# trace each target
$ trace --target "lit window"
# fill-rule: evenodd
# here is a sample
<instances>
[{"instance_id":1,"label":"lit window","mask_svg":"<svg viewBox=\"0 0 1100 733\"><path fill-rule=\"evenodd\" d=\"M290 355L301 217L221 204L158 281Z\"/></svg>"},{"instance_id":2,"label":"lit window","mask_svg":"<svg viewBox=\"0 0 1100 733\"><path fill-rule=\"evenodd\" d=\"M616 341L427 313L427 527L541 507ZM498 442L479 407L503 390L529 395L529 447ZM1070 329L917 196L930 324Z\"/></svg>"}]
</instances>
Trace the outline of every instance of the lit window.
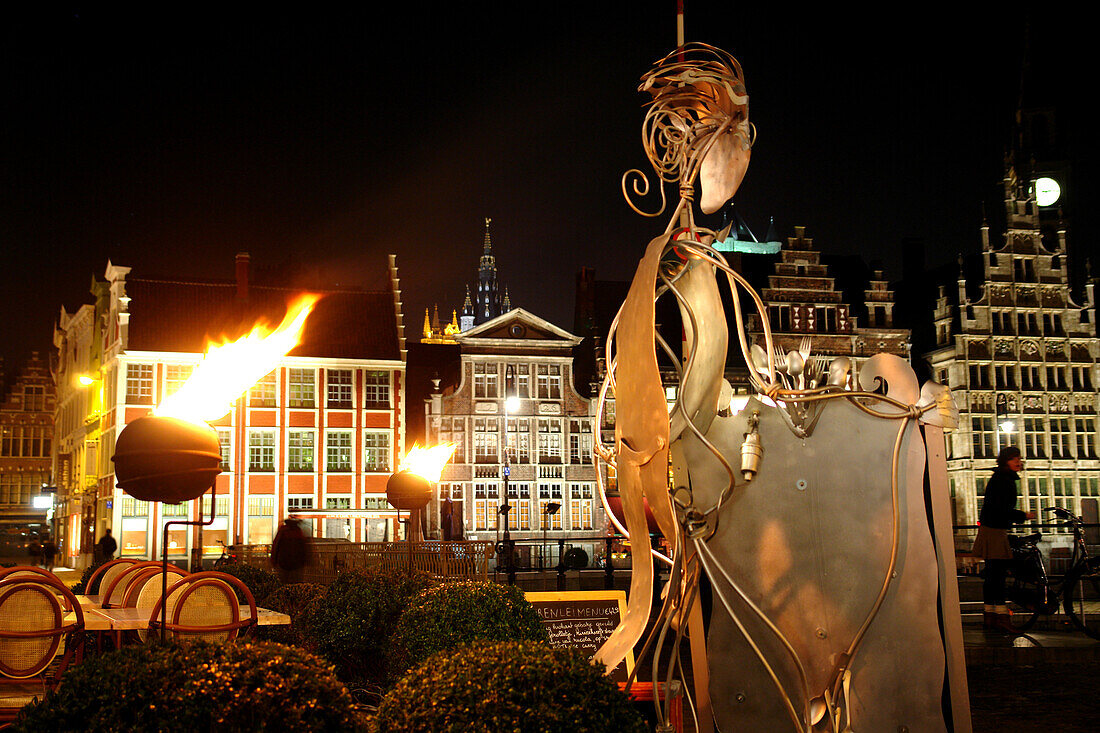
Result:
<instances>
[{"instance_id":1,"label":"lit window","mask_svg":"<svg viewBox=\"0 0 1100 733\"><path fill-rule=\"evenodd\" d=\"M332 431L327 434L326 457L326 467L328 471L346 472L351 471L352 433L348 431Z\"/></svg>"},{"instance_id":2,"label":"lit window","mask_svg":"<svg viewBox=\"0 0 1100 733\"><path fill-rule=\"evenodd\" d=\"M190 377L194 370L194 365L170 365L165 365L165 385L164 394L166 397L175 394Z\"/></svg>"},{"instance_id":3,"label":"lit window","mask_svg":"<svg viewBox=\"0 0 1100 733\"><path fill-rule=\"evenodd\" d=\"M391 447L390 434L386 432L366 432L364 436L364 471L377 472L387 472L391 470Z\"/></svg>"},{"instance_id":4,"label":"lit window","mask_svg":"<svg viewBox=\"0 0 1100 733\"><path fill-rule=\"evenodd\" d=\"M275 439L275 432L271 430L249 430L249 471L274 471Z\"/></svg>"},{"instance_id":5,"label":"lit window","mask_svg":"<svg viewBox=\"0 0 1100 733\"><path fill-rule=\"evenodd\" d=\"M219 442L221 458L220 468L223 472L231 470L230 458L231 456L232 430L228 428L216 428Z\"/></svg>"},{"instance_id":6,"label":"lit window","mask_svg":"<svg viewBox=\"0 0 1100 733\"><path fill-rule=\"evenodd\" d=\"M390 407L390 373L386 371L365 371L364 376L364 407L368 409L386 409Z\"/></svg>"},{"instance_id":7,"label":"lit window","mask_svg":"<svg viewBox=\"0 0 1100 733\"><path fill-rule=\"evenodd\" d=\"M315 370L304 368L290 368L289 373L289 406L293 407L310 408L315 407L316 379Z\"/></svg>"},{"instance_id":8,"label":"lit window","mask_svg":"<svg viewBox=\"0 0 1100 733\"><path fill-rule=\"evenodd\" d=\"M128 364L126 386L127 392L125 401L129 404L152 404L153 392L153 366L149 364Z\"/></svg>"},{"instance_id":9,"label":"lit window","mask_svg":"<svg viewBox=\"0 0 1100 733\"><path fill-rule=\"evenodd\" d=\"M310 430L293 430L289 432L288 458L287 471L310 472L314 470L314 433Z\"/></svg>"},{"instance_id":10,"label":"lit window","mask_svg":"<svg viewBox=\"0 0 1100 733\"><path fill-rule=\"evenodd\" d=\"M276 372L272 371L255 383L249 391L249 405L253 407L274 407L276 404Z\"/></svg>"},{"instance_id":11,"label":"lit window","mask_svg":"<svg viewBox=\"0 0 1100 733\"><path fill-rule=\"evenodd\" d=\"M561 372L561 366L554 364L550 365L544 364L537 365L537 395L539 399L560 399L562 379Z\"/></svg>"},{"instance_id":12,"label":"lit window","mask_svg":"<svg viewBox=\"0 0 1100 733\"><path fill-rule=\"evenodd\" d=\"M327 407L337 409L352 409L352 370L328 370L326 374L327 398Z\"/></svg>"}]
</instances>

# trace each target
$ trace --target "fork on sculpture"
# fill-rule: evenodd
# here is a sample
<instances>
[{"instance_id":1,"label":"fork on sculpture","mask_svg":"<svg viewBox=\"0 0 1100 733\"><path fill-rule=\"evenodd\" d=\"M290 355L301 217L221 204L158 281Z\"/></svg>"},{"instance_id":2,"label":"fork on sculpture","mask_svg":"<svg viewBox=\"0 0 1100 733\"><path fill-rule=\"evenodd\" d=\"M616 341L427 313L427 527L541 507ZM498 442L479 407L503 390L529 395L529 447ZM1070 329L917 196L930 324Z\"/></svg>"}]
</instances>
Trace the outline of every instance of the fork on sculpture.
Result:
<instances>
[{"instance_id":1,"label":"fork on sculpture","mask_svg":"<svg viewBox=\"0 0 1100 733\"><path fill-rule=\"evenodd\" d=\"M804 363L809 363L809 358L811 351L812 342L809 336L804 336L800 342L798 350L802 358Z\"/></svg>"}]
</instances>

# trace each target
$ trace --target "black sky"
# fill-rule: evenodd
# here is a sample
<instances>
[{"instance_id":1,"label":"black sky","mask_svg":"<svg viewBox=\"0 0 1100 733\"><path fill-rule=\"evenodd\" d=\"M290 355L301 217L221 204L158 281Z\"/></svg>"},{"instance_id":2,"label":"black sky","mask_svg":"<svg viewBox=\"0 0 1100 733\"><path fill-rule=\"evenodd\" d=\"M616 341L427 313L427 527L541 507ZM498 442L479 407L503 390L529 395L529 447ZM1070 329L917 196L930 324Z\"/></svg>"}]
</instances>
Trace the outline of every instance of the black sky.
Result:
<instances>
[{"instance_id":1,"label":"black sky","mask_svg":"<svg viewBox=\"0 0 1100 733\"><path fill-rule=\"evenodd\" d=\"M0 246L3 252L3 326L0 350L10 371L32 348L47 352L57 312L86 302L88 284L111 260L146 276L232 277L234 253L247 249L257 265L275 265L291 256L323 267L342 285L371 284L387 253L397 253L409 330L417 333L425 306L437 301L445 312L461 303L464 284L475 279L484 216L492 216L495 253L513 302L570 329L576 268L592 265L601 279L627 279L647 241L663 229L664 221L638 218L620 199L621 172L645 164L640 146L641 96L635 91L638 75L674 46L674 1L634 3L628 13L617 4L456 4L438 11L423 3L333 11L207 10L191 4L138 11L62 6L7 15L0 24L0 83L4 108L0 139ZM923 238L931 267L977 246L983 200L995 217L1002 158L1015 109L1026 23L1047 94L1060 106L1060 125L1074 135L1075 198L1093 200L1083 112L1094 94L1084 23L1072 17L1032 17L1000 6L992 16L945 6L882 6L874 12L807 13L779 6L688 1L687 36L731 50L744 66L759 143L736 206L760 235L773 215L782 235L803 224L823 250L883 260L889 278L899 278L902 241ZM1076 243L1094 242L1095 224L1078 215L1071 236Z\"/></svg>"}]
</instances>

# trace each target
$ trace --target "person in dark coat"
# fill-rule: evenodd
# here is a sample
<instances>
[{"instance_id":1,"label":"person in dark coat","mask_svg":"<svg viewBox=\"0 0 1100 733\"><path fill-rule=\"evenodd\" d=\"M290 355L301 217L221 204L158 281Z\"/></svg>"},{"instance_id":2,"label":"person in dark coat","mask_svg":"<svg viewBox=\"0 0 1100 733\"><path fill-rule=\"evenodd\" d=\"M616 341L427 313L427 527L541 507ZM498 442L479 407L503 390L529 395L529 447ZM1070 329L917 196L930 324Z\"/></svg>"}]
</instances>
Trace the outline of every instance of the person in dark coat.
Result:
<instances>
[{"instance_id":1,"label":"person in dark coat","mask_svg":"<svg viewBox=\"0 0 1100 733\"><path fill-rule=\"evenodd\" d=\"M1016 509L1018 473L1024 468L1020 448L1006 445L998 454L996 467L986 486L979 522L979 530L972 549L972 555L985 559L983 593L983 618L985 627L1012 631L1006 604L1005 581L1013 556L1007 533L1012 525L1035 517L1035 512L1026 512Z\"/></svg>"},{"instance_id":2,"label":"person in dark coat","mask_svg":"<svg viewBox=\"0 0 1100 733\"><path fill-rule=\"evenodd\" d=\"M106 562L111 560L117 548L117 544L111 534L111 529L107 528L101 538L96 544L96 552L101 562Z\"/></svg>"},{"instance_id":3,"label":"person in dark coat","mask_svg":"<svg viewBox=\"0 0 1100 733\"><path fill-rule=\"evenodd\" d=\"M309 554L309 540L302 530L298 521L293 518L287 518L279 529L273 541L270 560L283 583L288 584L302 582L304 567L308 564Z\"/></svg>"},{"instance_id":4,"label":"person in dark coat","mask_svg":"<svg viewBox=\"0 0 1100 733\"><path fill-rule=\"evenodd\" d=\"M57 553L57 547L53 540L47 536L44 540L41 547L43 566L47 571L52 572L54 565L55 557Z\"/></svg>"}]
</instances>

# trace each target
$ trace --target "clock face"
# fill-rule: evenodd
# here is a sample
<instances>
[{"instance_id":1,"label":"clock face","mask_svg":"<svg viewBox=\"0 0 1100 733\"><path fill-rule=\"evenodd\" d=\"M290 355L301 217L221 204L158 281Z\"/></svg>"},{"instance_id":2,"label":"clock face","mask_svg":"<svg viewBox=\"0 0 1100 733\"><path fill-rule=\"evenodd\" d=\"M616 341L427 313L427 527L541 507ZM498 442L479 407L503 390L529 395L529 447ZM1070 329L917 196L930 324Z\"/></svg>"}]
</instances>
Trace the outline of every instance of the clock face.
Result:
<instances>
[{"instance_id":1,"label":"clock face","mask_svg":"<svg viewBox=\"0 0 1100 733\"><path fill-rule=\"evenodd\" d=\"M1034 181L1034 190L1036 200L1039 206L1043 207L1050 206L1057 202L1060 196L1061 191L1060 186L1053 178L1047 177L1040 177Z\"/></svg>"}]
</instances>

